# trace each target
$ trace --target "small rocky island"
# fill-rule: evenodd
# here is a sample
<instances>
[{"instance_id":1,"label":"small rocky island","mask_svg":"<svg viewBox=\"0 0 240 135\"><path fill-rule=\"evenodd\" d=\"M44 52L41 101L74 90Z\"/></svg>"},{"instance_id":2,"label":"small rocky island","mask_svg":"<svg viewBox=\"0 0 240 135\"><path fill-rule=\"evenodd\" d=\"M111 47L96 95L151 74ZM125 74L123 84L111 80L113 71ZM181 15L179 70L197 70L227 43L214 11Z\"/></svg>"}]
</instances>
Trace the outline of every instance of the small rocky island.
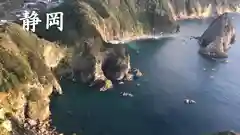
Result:
<instances>
[{"instance_id":1,"label":"small rocky island","mask_svg":"<svg viewBox=\"0 0 240 135\"><path fill-rule=\"evenodd\" d=\"M197 38L201 48L200 48L199 52L204 55L215 58L226 58L228 57L227 52L231 47L234 43L236 39L235 30L235 29L228 14L229 13L225 13L221 15L214 20L213 21L207 29L202 35L202 36Z\"/></svg>"},{"instance_id":2,"label":"small rocky island","mask_svg":"<svg viewBox=\"0 0 240 135\"><path fill-rule=\"evenodd\" d=\"M159 34L163 32L168 33L175 31L178 26L175 20L196 17L205 17L210 4L214 7L222 7L222 1L212 2L204 2L197 0L193 2L182 0L161 1L149 0L140 0L136 1L130 0L109 0L103 1L81 0L67 0L62 4L55 8L49 10L48 12L64 12L64 30L61 32L54 27L49 30L44 29L46 24L42 23L37 26L36 33L28 32L23 30L21 24L9 22L0 25L0 135L53 135L58 134L52 126L51 128L49 117L51 113L49 108L50 96L54 93L60 94L64 93L59 83L60 78L64 77L84 83L91 86L95 86L101 90L106 90L112 87L112 81L131 80L133 76L138 77L142 75L139 70L131 68L129 51L125 44L113 44L108 41L115 39L123 39L127 38L134 39L143 35ZM221 43L220 52L226 56L224 51L229 48L228 44L233 42L234 30L230 24L228 28L220 29L229 31L224 33L232 39ZM224 9L234 11L236 11L238 5L232 2L224 4L226 5L218 11L220 15ZM0 11L7 11L15 1L10 0L7 2L4 0L0 0L1 4ZM219 39L215 40L211 39L207 43L199 42L206 47L211 42L223 41ZM40 18L44 22L46 18L44 14L40 14ZM204 34L200 39L206 39L208 34ZM219 25L218 21L211 26L215 28L215 24ZM221 18L226 15L224 15L219 18L225 22L229 22ZM18 8L15 4L13 8Z\"/></svg>"}]
</instances>

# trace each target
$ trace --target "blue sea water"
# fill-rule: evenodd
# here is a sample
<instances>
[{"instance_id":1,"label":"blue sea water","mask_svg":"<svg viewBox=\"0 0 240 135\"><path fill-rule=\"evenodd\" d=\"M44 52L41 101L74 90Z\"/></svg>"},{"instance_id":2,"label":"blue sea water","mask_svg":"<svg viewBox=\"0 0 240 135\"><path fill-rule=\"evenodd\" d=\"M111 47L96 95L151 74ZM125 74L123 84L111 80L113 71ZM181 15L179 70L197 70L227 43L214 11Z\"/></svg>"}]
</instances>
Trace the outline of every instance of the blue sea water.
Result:
<instances>
[{"instance_id":1,"label":"blue sea water","mask_svg":"<svg viewBox=\"0 0 240 135\"><path fill-rule=\"evenodd\" d=\"M181 33L167 38L163 38L158 40L138 41L129 43L139 50L140 54L131 53L131 57L132 67L138 68L144 73L143 77L136 81L126 83L122 85L116 85L111 91L105 92L99 92L91 89L80 84L64 80L61 82L64 92L64 96L54 97L51 104L53 123L59 131L70 135L74 133L81 135L198 135L232 129L240 132L240 43L238 34L236 42L229 52L228 63L217 62L206 59L199 55L197 41L193 40L189 40L189 36L198 36L205 30L210 23L209 21L192 21L181 22ZM233 15L237 34L240 32L240 15ZM185 98L193 99L198 103L191 105L187 105L183 102ZM135 97L123 97L119 95L123 91L132 93ZM135 85L139 83L139 88Z\"/></svg>"}]
</instances>

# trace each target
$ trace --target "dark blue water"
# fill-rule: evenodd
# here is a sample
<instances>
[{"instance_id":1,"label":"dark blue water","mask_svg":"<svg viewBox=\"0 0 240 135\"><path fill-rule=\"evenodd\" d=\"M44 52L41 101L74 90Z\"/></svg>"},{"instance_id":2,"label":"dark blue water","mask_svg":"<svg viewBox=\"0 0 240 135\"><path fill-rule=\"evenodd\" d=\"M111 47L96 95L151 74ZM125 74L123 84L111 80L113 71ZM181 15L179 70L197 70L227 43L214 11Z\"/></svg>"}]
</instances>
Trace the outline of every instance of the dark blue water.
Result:
<instances>
[{"instance_id":1,"label":"dark blue water","mask_svg":"<svg viewBox=\"0 0 240 135\"><path fill-rule=\"evenodd\" d=\"M229 63L214 62L203 58L197 53L198 47L197 42L193 40L189 40L189 36L194 35L200 35L206 28L210 22L204 21L186 21L181 23L181 33L171 38L166 38L155 41L133 42L139 49L140 53L139 55L132 53L131 59L133 67L138 67L145 75L139 80L119 85L109 92L98 92L69 81L62 81L62 85L65 95L53 99L52 103L53 123L57 126L58 130L67 134L76 133L83 135L199 135L219 131L232 129L240 132L240 41L237 41L229 52ZM240 16L234 15L234 24L237 28L237 32L240 32ZM192 98L198 103L190 106L183 103L184 98ZM134 98L126 97L121 97L119 93L123 91L134 93ZM137 82L141 84L140 87L136 87ZM206 67L206 71L202 70Z\"/></svg>"}]
</instances>

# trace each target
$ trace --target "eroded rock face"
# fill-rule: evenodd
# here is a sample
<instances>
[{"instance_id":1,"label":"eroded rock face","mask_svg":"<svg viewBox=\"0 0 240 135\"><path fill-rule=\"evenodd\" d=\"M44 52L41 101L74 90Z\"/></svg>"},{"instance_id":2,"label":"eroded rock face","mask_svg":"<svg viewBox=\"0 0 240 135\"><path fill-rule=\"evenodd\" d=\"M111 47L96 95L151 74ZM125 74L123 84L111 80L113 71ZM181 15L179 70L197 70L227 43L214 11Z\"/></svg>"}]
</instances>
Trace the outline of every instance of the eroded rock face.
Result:
<instances>
[{"instance_id":1,"label":"eroded rock face","mask_svg":"<svg viewBox=\"0 0 240 135\"><path fill-rule=\"evenodd\" d=\"M91 83L98 80L104 80L106 79L103 73L101 68L102 60L103 55L102 55L101 51L100 51L103 45L104 41L100 38L100 34L99 33L98 37L93 37L85 38L82 40L83 44L80 44L82 45L75 47L77 48L74 53L73 56L72 61L73 73L75 77L85 83ZM95 31L96 33L98 32L96 31ZM80 52L78 51L81 50Z\"/></svg>"},{"instance_id":2,"label":"eroded rock face","mask_svg":"<svg viewBox=\"0 0 240 135\"><path fill-rule=\"evenodd\" d=\"M64 13L66 18L73 20L71 21L66 21L65 26L65 31L58 33L58 37L63 37L61 41L69 45L69 47L73 49L70 60L69 64L64 64L69 66L68 70L64 70L71 74L77 80L79 80L84 83L95 84L95 82L101 82L104 86L104 82L108 79L113 80L121 80L125 75L128 71L130 66L130 62L128 54L125 50L126 50L127 46L119 44L114 44L108 43L103 37L102 24L105 25L103 21L110 21L113 16L109 16L111 12L107 10L106 6L104 2L102 3L90 1L76 0L75 6L71 3L64 6L69 7L76 9L74 10L69 10ZM77 16L74 19L71 17L73 14ZM109 29L108 30L107 26L105 31L106 33ZM51 37L53 34L49 35L50 39ZM119 23L117 22L110 22L113 23ZM115 30L118 27L114 27ZM72 41L68 41L69 38ZM100 4L102 6L97 6ZM41 36L43 34L40 32ZM105 65L111 65L109 66Z\"/></svg>"},{"instance_id":3,"label":"eroded rock face","mask_svg":"<svg viewBox=\"0 0 240 135\"><path fill-rule=\"evenodd\" d=\"M87 83L91 83L105 81L108 79L113 80L122 80L129 71L130 69L130 62L129 55L126 49L126 45L122 44L115 44L107 43L104 41L100 41L96 42L96 38L91 40L85 41L83 52L74 56L73 61L73 68L74 76L80 79L82 82ZM96 46L103 47L105 48L102 50Z\"/></svg>"},{"instance_id":4,"label":"eroded rock face","mask_svg":"<svg viewBox=\"0 0 240 135\"><path fill-rule=\"evenodd\" d=\"M19 120L23 122L25 118L29 118L34 120L38 120L42 121L48 119L50 115L49 102L50 102L49 97L53 92L53 88L57 89L60 94L61 92L61 88L56 78L51 69L55 68L60 60L63 56L63 53L57 53L55 49L60 49L60 47L54 48L58 45L42 39L39 39L35 34L28 32L24 31L21 26L12 23L8 23L5 25L0 26L0 68L0 106L7 110ZM6 99L1 97L7 95ZM51 53L48 52L51 50Z\"/></svg>"},{"instance_id":5,"label":"eroded rock face","mask_svg":"<svg viewBox=\"0 0 240 135\"><path fill-rule=\"evenodd\" d=\"M170 10L167 3L161 1L147 0L146 1L142 0L139 1L135 0L117 0L97 1L75 0L71 0L64 3L64 4L53 10L64 12L64 16L66 20L64 27L70 31L68 27L75 27L74 30L81 34L88 32L82 30L84 23L92 25L96 28L101 35L104 41L108 41L109 40L126 38L140 36L146 34L152 34L154 29L156 34L160 34L160 32L170 32L175 31L176 25L174 19L171 15ZM72 18L72 16L76 16L76 18ZM75 37L72 34L71 37ZM66 36L66 34L63 35Z\"/></svg>"},{"instance_id":6,"label":"eroded rock face","mask_svg":"<svg viewBox=\"0 0 240 135\"><path fill-rule=\"evenodd\" d=\"M210 17L208 16L215 15L219 15L225 12L239 12L239 7L240 1L238 0L196 0L168 0L169 5L172 13L175 19L195 18Z\"/></svg>"},{"instance_id":7,"label":"eroded rock face","mask_svg":"<svg viewBox=\"0 0 240 135\"><path fill-rule=\"evenodd\" d=\"M125 37L141 36L145 34L158 34L161 32L168 32L175 31L176 25L175 21L177 17L182 15L189 16L202 16L209 11L212 4L215 7L220 7L229 6L222 9L228 9L232 4L233 10L237 10L234 2L229 0L225 4L223 0L214 1L202 0L107 0L103 1L85 0L68 0L59 7L51 10L55 12L60 11L64 13L64 29L62 32L49 30L45 33L37 31L39 35L51 41L57 41L59 40L70 48L74 50L67 67L71 73L85 83L99 82L105 82L105 87L110 88L111 84L108 79L115 80L121 80L129 74L130 66L130 57L124 44L111 44L106 42L109 40L127 38ZM54 87L61 93L61 88L51 69L55 68L64 56L51 45L47 46L37 37L25 32L8 27L7 29L1 29L0 56L0 90L7 93L13 88L20 86L27 86L19 89L19 93L9 94L12 99L10 103L4 99L3 103L4 107L9 107L17 118L28 117L35 120L44 120L48 118L50 114L49 105L49 99ZM209 55L214 52L219 57L226 57L226 51L231 47L228 45L233 43L235 35L234 29L226 18L223 17L215 21L201 38L206 40L204 44L201 39L201 53ZM4 0L0 11L7 11L17 7L12 0L8 2ZM43 24L41 30L45 30L45 21L40 14ZM210 32L220 26L221 29L213 33ZM3 12L0 16L6 15ZM229 25L225 25L227 21Z\"/></svg>"},{"instance_id":8,"label":"eroded rock face","mask_svg":"<svg viewBox=\"0 0 240 135\"><path fill-rule=\"evenodd\" d=\"M226 58L228 57L227 52L231 47L235 40L235 29L229 17L228 18L228 13L224 13L214 20L207 29L198 40L201 47L199 52L202 54L212 57L219 58Z\"/></svg>"},{"instance_id":9,"label":"eroded rock face","mask_svg":"<svg viewBox=\"0 0 240 135\"><path fill-rule=\"evenodd\" d=\"M113 46L113 48L107 50L108 52L103 62L102 68L106 77L112 80L122 80L128 73L130 69L130 59L129 55L127 51L126 45L122 44L116 44L111 46Z\"/></svg>"}]
</instances>

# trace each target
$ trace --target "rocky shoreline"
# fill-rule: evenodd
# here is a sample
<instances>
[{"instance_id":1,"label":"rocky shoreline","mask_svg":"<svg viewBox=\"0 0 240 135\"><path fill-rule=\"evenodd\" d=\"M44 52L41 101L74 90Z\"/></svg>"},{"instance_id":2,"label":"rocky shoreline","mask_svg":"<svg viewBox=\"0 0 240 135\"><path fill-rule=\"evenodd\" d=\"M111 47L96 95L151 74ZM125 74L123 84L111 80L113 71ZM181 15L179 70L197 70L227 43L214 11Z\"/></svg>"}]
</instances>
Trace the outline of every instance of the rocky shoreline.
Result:
<instances>
[{"instance_id":1,"label":"rocky shoreline","mask_svg":"<svg viewBox=\"0 0 240 135\"><path fill-rule=\"evenodd\" d=\"M41 122L37 121L39 122L37 122L33 120L27 120L27 122L25 122L24 127L24 128L33 132L33 135L39 135L37 134L42 135L63 135L62 133L58 133L56 129L51 123L51 121Z\"/></svg>"},{"instance_id":2,"label":"rocky shoreline","mask_svg":"<svg viewBox=\"0 0 240 135\"><path fill-rule=\"evenodd\" d=\"M25 124L16 124L14 128L13 129L12 134L15 135L23 135L21 134L30 135L64 135L62 134L57 132L56 128L53 126L52 125L50 121L43 121L45 122L35 121L30 119L26 119L24 123ZM23 130L23 132L19 131L20 128L24 129ZM13 124L13 119L12 122Z\"/></svg>"},{"instance_id":3,"label":"rocky shoreline","mask_svg":"<svg viewBox=\"0 0 240 135\"><path fill-rule=\"evenodd\" d=\"M130 55L125 43L109 43L114 39L122 39L128 37L137 37L152 34L154 28L154 34L169 33L176 31L177 25L176 18L177 14L189 16L200 16L208 10L204 8L210 3L202 3L202 11L190 11L194 13L182 13L187 9L192 9L185 6L189 4L196 8L201 1L197 0L196 3L186 3L186 1L181 1L183 5L183 9L175 8L179 11L173 11L172 7L178 7L177 1L170 3L164 3L147 0L141 0L133 4L131 0L125 0L120 2L120 0L108 0L108 2L77 0L69 0L48 12L64 12L64 30L60 32L53 28L46 30L45 28L46 24L42 24L37 27L36 34L22 30L20 25L9 23L0 26L0 89L1 87L0 96L0 106L9 110L13 114L14 118L8 118L11 122L13 126L14 135L60 135L51 124L49 120L50 112L49 106L50 100L50 96L53 92L64 93L61 89L59 82L60 76L68 76L75 81L84 83L93 87L98 87L102 92L113 87L113 82L129 81L138 78L143 75L138 69L131 67ZM40 18L44 22L46 18L44 14L40 14ZM229 6L229 3L224 4Z\"/></svg>"},{"instance_id":4,"label":"rocky shoreline","mask_svg":"<svg viewBox=\"0 0 240 135\"><path fill-rule=\"evenodd\" d=\"M43 121L35 120L27 118L25 120L21 121L10 113L5 111L1 108L0 113L0 135L64 135L57 132L55 127L51 124L51 120L45 120Z\"/></svg>"}]
</instances>

